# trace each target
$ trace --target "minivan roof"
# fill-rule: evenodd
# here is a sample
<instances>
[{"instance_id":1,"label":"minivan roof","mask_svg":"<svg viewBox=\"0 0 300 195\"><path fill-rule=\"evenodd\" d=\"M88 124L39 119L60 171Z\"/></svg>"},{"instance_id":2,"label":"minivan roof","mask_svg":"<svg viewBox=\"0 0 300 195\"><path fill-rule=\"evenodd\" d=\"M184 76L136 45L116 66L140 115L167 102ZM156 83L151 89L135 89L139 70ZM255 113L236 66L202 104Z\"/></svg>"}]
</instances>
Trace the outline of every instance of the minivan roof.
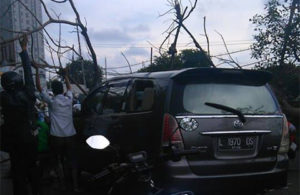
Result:
<instances>
[{"instance_id":1,"label":"minivan roof","mask_svg":"<svg viewBox=\"0 0 300 195\"><path fill-rule=\"evenodd\" d=\"M265 71L252 70L240 69L235 69L213 68L186 68L188 69L175 70L171 71L149 72L129 74L114 77L108 80L109 81L118 80L126 78L153 78L160 79L167 78L177 80L186 79L197 78L197 80L202 79L215 81L218 80L226 80L234 82L235 81L242 81L251 82L251 84L262 85L266 83L272 79L272 73Z\"/></svg>"}]
</instances>

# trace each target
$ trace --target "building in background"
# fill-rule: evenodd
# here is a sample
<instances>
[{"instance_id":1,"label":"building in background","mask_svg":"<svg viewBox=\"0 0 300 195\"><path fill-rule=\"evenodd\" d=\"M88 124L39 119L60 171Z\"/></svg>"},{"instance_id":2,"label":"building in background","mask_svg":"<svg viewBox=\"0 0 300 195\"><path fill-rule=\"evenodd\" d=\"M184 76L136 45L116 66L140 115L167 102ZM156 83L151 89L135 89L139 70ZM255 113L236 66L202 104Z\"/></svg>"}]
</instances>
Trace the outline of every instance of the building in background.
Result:
<instances>
[{"instance_id":1,"label":"building in background","mask_svg":"<svg viewBox=\"0 0 300 195\"><path fill-rule=\"evenodd\" d=\"M42 22L42 13L41 2L38 0L20 0L30 11L27 10L20 2L13 0L0 0L0 43L4 40L10 40L20 33L16 33L34 29L40 25L36 19L37 18ZM18 54L21 50L18 40L10 43L0 45L0 72L4 72L12 70L17 72L23 76L23 70L20 66L21 59ZM41 59L44 59L44 51L43 32L37 32L32 34L32 39L29 35L28 51L30 56L33 56L34 60L41 63ZM44 70L40 70L41 85L46 86L46 79ZM36 17L35 17L29 12L32 12ZM9 66L11 65L17 65L15 66Z\"/></svg>"}]
</instances>

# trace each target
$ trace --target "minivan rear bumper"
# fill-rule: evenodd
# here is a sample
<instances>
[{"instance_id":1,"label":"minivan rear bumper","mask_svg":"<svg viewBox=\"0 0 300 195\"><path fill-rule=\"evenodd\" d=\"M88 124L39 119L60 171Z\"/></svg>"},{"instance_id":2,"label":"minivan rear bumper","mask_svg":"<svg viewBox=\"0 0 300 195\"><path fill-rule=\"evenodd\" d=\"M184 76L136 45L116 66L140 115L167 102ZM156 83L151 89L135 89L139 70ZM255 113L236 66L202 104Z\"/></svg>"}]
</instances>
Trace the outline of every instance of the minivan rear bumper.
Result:
<instances>
[{"instance_id":1,"label":"minivan rear bumper","mask_svg":"<svg viewBox=\"0 0 300 195\"><path fill-rule=\"evenodd\" d=\"M186 190L190 190L195 192L210 191L236 191L240 192L242 191L249 192L249 190L254 190L269 189L285 187L287 183L288 158L286 154L282 155L277 155L277 162L275 166L272 170L261 172L241 173L237 174L215 175L203 176L197 175L192 172L186 159L184 158L177 162L168 162L163 169L164 177L162 178L160 173L160 179L166 191L171 192Z\"/></svg>"}]
</instances>

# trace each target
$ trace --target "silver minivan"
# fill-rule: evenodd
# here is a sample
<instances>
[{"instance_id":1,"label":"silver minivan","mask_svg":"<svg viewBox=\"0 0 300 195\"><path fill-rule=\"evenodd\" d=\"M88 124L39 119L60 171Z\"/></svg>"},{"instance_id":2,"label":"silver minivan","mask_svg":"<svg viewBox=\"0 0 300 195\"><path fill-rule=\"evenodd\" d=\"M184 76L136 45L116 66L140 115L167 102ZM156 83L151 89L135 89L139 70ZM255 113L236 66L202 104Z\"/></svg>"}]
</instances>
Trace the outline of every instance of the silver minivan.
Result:
<instances>
[{"instance_id":1,"label":"silver minivan","mask_svg":"<svg viewBox=\"0 0 300 195\"><path fill-rule=\"evenodd\" d=\"M186 70L173 75L169 85L170 91L168 110L164 122L170 124L175 120L180 124L180 131L173 134L171 140L176 147L187 149L199 149L202 154L187 156L176 162L169 161L164 169L168 172L166 179L172 188L202 189L227 189L239 191L243 189L260 191L266 188L277 188L284 187L287 181L288 153L289 140L287 122L271 89L267 83L272 77L270 73L261 71L224 69L210 69L201 68ZM171 138L163 137L165 141ZM172 135L167 132L163 135ZM172 131L167 129L163 131Z\"/></svg>"},{"instance_id":2,"label":"silver minivan","mask_svg":"<svg viewBox=\"0 0 300 195\"><path fill-rule=\"evenodd\" d=\"M268 84L272 77L270 73L262 71L231 69L207 68L191 68L182 70L148 73L138 73L112 78L91 92L83 102L82 117L83 132L80 132L84 140L91 135L100 134L104 135L110 139L112 143L118 145L122 154L126 154L143 150L149 154L149 158L155 159L164 150L171 146L176 149L195 149L200 150L199 154L186 156L176 161L170 161L154 171L155 181L171 192L188 190L197 191L228 188L238 190L243 187L250 189L260 190L266 188L284 187L286 185L288 161L287 153L289 144L288 130L286 120L272 91ZM105 158L100 154L92 154L96 170ZM181 128L174 132L174 128L178 123ZM86 167L92 168L93 164L89 161ZM80 159L91 159L87 157Z\"/></svg>"}]
</instances>

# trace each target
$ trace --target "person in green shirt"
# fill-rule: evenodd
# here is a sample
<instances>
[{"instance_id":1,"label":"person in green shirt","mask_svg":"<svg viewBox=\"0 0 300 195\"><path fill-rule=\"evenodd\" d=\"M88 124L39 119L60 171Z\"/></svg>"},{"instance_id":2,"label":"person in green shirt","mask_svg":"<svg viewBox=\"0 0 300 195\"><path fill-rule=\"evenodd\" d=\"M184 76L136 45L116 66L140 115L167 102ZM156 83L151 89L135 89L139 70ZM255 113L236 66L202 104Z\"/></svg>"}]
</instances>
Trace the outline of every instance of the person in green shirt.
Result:
<instances>
[{"instance_id":1,"label":"person in green shirt","mask_svg":"<svg viewBox=\"0 0 300 195\"><path fill-rule=\"evenodd\" d=\"M37 121L38 131L38 152L43 152L48 151L49 147L48 149L48 142L49 128L47 124L45 124L47 123L41 120L39 120Z\"/></svg>"}]
</instances>

